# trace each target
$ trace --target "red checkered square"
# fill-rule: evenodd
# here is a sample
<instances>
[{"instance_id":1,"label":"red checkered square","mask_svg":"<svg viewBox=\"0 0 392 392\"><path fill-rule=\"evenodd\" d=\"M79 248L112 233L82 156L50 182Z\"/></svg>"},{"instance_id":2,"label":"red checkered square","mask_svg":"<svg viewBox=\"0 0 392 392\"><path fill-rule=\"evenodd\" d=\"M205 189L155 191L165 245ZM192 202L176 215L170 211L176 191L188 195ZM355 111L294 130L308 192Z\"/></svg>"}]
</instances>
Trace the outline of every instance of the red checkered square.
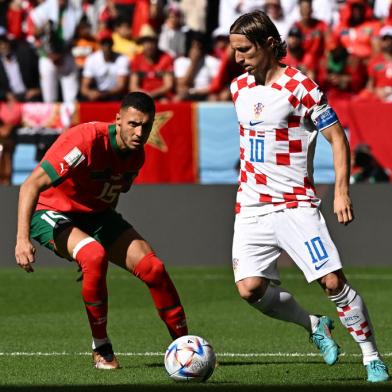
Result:
<instances>
[{"instance_id":1,"label":"red checkered square","mask_svg":"<svg viewBox=\"0 0 392 392\"><path fill-rule=\"evenodd\" d=\"M249 163L251 162L246 161L245 164L245 170L250 173L254 173L255 171L253 164Z\"/></svg>"},{"instance_id":2,"label":"red checkered square","mask_svg":"<svg viewBox=\"0 0 392 392\"><path fill-rule=\"evenodd\" d=\"M271 87L280 91L280 89L281 91L283 87L280 85L276 83L273 83L271 86Z\"/></svg>"},{"instance_id":3,"label":"red checkered square","mask_svg":"<svg viewBox=\"0 0 392 392\"><path fill-rule=\"evenodd\" d=\"M286 201L293 201L298 200L297 196L295 194L291 193L283 193L283 199Z\"/></svg>"},{"instance_id":4,"label":"red checkered square","mask_svg":"<svg viewBox=\"0 0 392 392\"><path fill-rule=\"evenodd\" d=\"M240 179L241 183L243 182L247 182L247 175L246 171L241 170L240 175Z\"/></svg>"},{"instance_id":5,"label":"red checkered square","mask_svg":"<svg viewBox=\"0 0 392 392\"><path fill-rule=\"evenodd\" d=\"M289 153L297 153L302 152L302 141L300 140L290 140L289 143Z\"/></svg>"},{"instance_id":6,"label":"red checkered square","mask_svg":"<svg viewBox=\"0 0 392 392\"><path fill-rule=\"evenodd\" d=\"M311 79L307 78L306 79L301 82L301 83L305 88L308 92L312 91L313 89L317 87L317 86Z\"/></svg>"},{"instance_id":7,"label":"red checkered square","mask_svg":"<svg viewBox=\"0 0 392 392\"><path fill-rule=\"evenodd\" d=\"M250 130L249 133L250 138L251 137L255 137L256 135L256 131L254 130Z\"/></svg>"},{"instance_id":8,"label":"red checkered square","mask_svg":"<svg viewBox=\"0 0 392 392\"><path fill-rule=\"evenodd\" d=\"M295 108L299 105L300 101L293 95L291 94L288 99L292 106Z\"/></svg>"},{"instance_id":9,"label":"red checkered square","mask_svg":"<svg viewBox=\"0 0 392 392\"><path fill-rule=\"evenodd\" d=\"M232 96L232 99L234 103L235 103L238 97L239 93L237 90Z\"/></svg>"},{"instance_id":10,"label":"red checkered square","mask_svg":"<svg viewBox=\"0 0 392 392\"><path fill-rule=\"evenodd\" d=\"M241 125L240 128L240 136L244 136L245 132L244 133L244 129Z\"/></svg>"},{"instance_id":11,"label":"red checkered square","mask_svg":"<svg viewBox=\"0 0 392 392\"><path fill-rule=\"evenodd\" d=\"M240 148L240 160L244 160L245 154L245 149L241 147Z\"/></svg>"},{"instance_id":12,"label":"red checkered square","mask_svg":"<svg viewBox=\"0 0 392 392\"><path fill-rule=\"evenodd\" d=\"M288 119L288 128L296 128L300 126L300 122L301 118L300 116L289 116Z\"/></svg>"},{"instance_id":13,"label":"red checkered square","mask_svg":"<svg viewBox=\"0 0 392 392\"><path fill-rule=\"evenodd\" d=\"M261 184L266 185L267 183L267 179L266 175L262 174L255 174L256 184Z\"/></svg>"},{"instance_id":14,"label":"red checkered square","mask_svg":"<svg viewBox=\"0 0 392 392\"><path fill-rule=\"evenodd\" d=\"M293 93L300 83L299 81L294 79L290 79L285 85L284 87L288 90Z\"/></svg>"},{"instance_id":15,"label":"red checkered square","mask_svg":"<svg viewBox=\"0 0 392 392\"><path fill-rule=\"evenodd\" d=\"M259 201L263 203L271 203L272 201L272 196L271 196L267 194L260 194Z\"/></svg>"},{"instance_id":16,"label":"red checkered square","mask_svg":"<svg viewBox=\"0 0 392 392\"><path fill-rule=\"evenodd\" d=\"M298 73L299 71L294 68L288 67L285 72L286 75L290 77L292 77Z\"/></svg>"},{"instance_id":17,"label":"red checkered square","mask_svg":"<svg viewBox=\"0 0 392 392\"><path fill-rule=\"evenodd\" d=\"M290 209L291 208L297 208L299 204L299 203L295 201L290 201L292 202L287 202L286 204L286 208Z\"/></svg>"},{"instance_id":18,"label":"red checkered square","mask_svg":"<svg viewBox=\"0 0 392 392\"><path fill-rule=\"evenodd\" d=\"M287 128L285 129L276 129L275 131L276 137L276 141L288 141L289 139L288 129Z\"/></svg>"},{"instance_id":19,"label":"red checkered square","mask_svg":"<svg viewBox=\"0 0 392 392\"><path fill-rule=\"evenodd\" d=\"M299 195L306 195L306 189L302 187L293 187L293 190L294 194Z\"/></svg>"},{"instance_id":20,"label":"red checkered square","mask_svg":"<svg viewBox=\"0 0 392 392\"><path fill-rule=\"evenodd\" d=\"M240 213L241 207L240 203L237 202L235 205L235 213L238 213L236 214Z\"/></svg>"},{"instance_id":21,"label":"red checkered square","mask_svg":"<svg viewBox=\"0 0 392 392\"><path fill-rule=\"evenodd\" d=\"M303 105L309 109L315 105L316 103L315 101L310 94L306 94L302 99L301 101Z\"/></svg>"},{"instance_id":22,"label":"red checkered square","mask_svg":"<svg viewBox=\"0 0 392 392\"><path fill-rule=\"evenodd\" d=\"M276 159L277 165L290 165L290 157L289 153L277 153L276 155Z\"/></svg>"},{"instance_id":23,"label":"red checkered square","mask_svg":"<svg viewBox=\"0 0 392 392\"><path fill-rule=\"evenodd\" d=\"M248 86L248 82L247 78L239 78L238 80L237 78L237 82L238 90L240 90Z\"/></svg>"}]
</instances>

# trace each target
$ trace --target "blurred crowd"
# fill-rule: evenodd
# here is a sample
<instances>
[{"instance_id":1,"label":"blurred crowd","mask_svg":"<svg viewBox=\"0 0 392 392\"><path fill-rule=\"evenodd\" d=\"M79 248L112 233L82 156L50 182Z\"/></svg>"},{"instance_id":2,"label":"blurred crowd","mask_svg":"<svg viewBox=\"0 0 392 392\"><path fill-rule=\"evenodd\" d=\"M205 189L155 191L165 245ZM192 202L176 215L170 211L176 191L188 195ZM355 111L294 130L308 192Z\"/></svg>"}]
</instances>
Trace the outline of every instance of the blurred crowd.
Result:
<instances>
[{"instance_id":1,"label":"blurred crowd","mask_svg":"<svg viewBox=\"0 0 392 392\"><path fill-rule=\"evenodd\" d=\"M283 62L300 69L317 82L331 96L347 99L369 99L385 101L392 101L392 2L388 0L207 0L0 0L0 101L28 101L61 102L118 100L125 91L147 91L159 101L202 100L218 101L231 99L228 89L229 82L242 71L234 62L228 39L230 25L240 14L262 8L275 23L282 37L287 43L287 56Z\"/></svg>"},{"instance_id":2,"label":"blurred crowd","mask_svg":"<svg viewBox=\"0 0 392 392\"><path fill-rule=\"evenodd\" d=\"M145 91L159 102L198 101L226 101L231 99L229 89L230 81L244 71L235 63L229 43L229 29L234 20L243 13L262 9L269 15L287 44L287 55L283 62L299 69L317 82L330 98L349 100L371 100L392 102L392 0L167 0L0 0L0 102L6 102L0 108L0 183L9 183L10 169L2 167L4 158L13 147L12 130L19 120L14 106L20 102L77 102L118 101L127 91ZM7 173L4 180L1 173Z\"/></svg>"}]
</instances>

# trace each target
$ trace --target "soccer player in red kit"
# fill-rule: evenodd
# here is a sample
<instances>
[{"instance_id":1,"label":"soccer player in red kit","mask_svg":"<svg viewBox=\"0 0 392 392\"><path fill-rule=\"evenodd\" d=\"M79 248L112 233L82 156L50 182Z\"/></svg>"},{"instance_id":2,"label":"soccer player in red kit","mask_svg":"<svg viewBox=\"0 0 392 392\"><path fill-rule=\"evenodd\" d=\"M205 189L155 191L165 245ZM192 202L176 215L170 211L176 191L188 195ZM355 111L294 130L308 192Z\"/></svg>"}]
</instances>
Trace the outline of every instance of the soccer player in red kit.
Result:
<instances>
[{"instance_id":1,"label":"soccer player in red kit","mask_svg":"<svg viewBox=\"0 0 392 392\"><path fill-rule=\"evenodd\" d=\"M152 128L155 114L155 105L151 97L141 92L134 92L126 95L116 116L115 124L92 122L76 126L63 133L49 149L39 165L21 186L19 197L17 239L15 253L17 264L28 272L33 272L32 264L35 260L35 249L31 237L60 256L75 261L80 267L83 274L82 293L92 333L93 365L99 369L115 369L119 366L106 330L108 312L106 278L109 260L132 273L147 285L159 314L166 325L172 339L188 334L185 314L176 290L162 262L154 253L149 244L115 209L120 193L128 191L144 162L144 145L147 141Z\"/></svg>"}]
</instances>

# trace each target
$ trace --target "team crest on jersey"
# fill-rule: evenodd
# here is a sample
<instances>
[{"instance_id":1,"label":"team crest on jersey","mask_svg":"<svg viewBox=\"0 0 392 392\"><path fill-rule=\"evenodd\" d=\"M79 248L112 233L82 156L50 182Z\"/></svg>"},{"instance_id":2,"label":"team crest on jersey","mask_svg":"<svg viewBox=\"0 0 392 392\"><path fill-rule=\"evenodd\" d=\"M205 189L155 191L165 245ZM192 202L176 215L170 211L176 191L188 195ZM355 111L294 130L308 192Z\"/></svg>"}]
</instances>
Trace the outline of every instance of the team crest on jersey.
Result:
<instances>
[{"instance_id":1,"label":"team crest on jersey","mask_svg":"<svg viewBox=\"0 0 392 392\"><path fill-rule=\"evenodd\" d=\"M264 105L260 102L255 104L254 105L254 117L255 119L259 119L261 115L262 111L264 107Z\"/></svg>"}]
</instances>

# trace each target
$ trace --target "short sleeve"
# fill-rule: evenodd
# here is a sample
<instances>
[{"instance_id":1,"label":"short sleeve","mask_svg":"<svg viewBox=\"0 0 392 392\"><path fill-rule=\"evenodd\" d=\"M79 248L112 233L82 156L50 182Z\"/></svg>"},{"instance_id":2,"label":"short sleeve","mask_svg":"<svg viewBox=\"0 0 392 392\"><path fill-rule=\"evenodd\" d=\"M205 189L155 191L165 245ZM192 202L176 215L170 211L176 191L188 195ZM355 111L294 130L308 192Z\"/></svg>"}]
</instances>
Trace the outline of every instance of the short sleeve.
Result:
<instances>
[{"instance_id":1,"label":"short sleeve","mask_svg":"<svg viewBox=\"0 0 392 392\"><path fill-rule=\"evenodd\" d=\"M87 56L83 70L83 77L89 78L93 78L94 76L94 54Z\"/></svg>"},{"instance_id":2,"label":"short sleeve","mask_svg":"<svg viewBox=\"0 0 392 392\"><path fill-rule=\"evenodd\" d=\"M88 127L80 125L72 128L61 134L45 154L40 164L52 181L53 186L61 183L63 179L70 175L76 168L83 166L83 163L87 162L86 158L91 148L90 144L87 140L91 139L91 134L95 131L93 126Z\"/></svg>"},{"instance_id":3,"label":"short sleeve","mask_svg":"<svg viewBox=\"0 0 392 392\"><path fill-rule=\"evenodd\" d=\"M337 115L328 103L326 96L322 92L318 87L312 91L312 96L314 104L308 108L308 113L317 130L322 131L325 129L338 122Z\"/></svg>"},{"instance_id":4,"label":"short sleeve","mask_svg":"<svg viewBox=\"0 0 392 392\"><path fill-rule=\"evenodd\" d=\"M174 62L174 73L175 77L180 78L184 77L188 68L189 68L190 62L190 61L188 58L184 57L178 57Z\"/></svg>"},{"instance_id":5,"label":"short sleeve","mask_svg":"<svg viewBox=\"0 0 392 392\"><path fill-rule=\"evenodd\" d=\"M119 76L127 76L129 73L129 68L130 66L128 57L124 56L125 55L121 55L117 58L116 62L117 74Z\"/></svg>"}]
</instances>

